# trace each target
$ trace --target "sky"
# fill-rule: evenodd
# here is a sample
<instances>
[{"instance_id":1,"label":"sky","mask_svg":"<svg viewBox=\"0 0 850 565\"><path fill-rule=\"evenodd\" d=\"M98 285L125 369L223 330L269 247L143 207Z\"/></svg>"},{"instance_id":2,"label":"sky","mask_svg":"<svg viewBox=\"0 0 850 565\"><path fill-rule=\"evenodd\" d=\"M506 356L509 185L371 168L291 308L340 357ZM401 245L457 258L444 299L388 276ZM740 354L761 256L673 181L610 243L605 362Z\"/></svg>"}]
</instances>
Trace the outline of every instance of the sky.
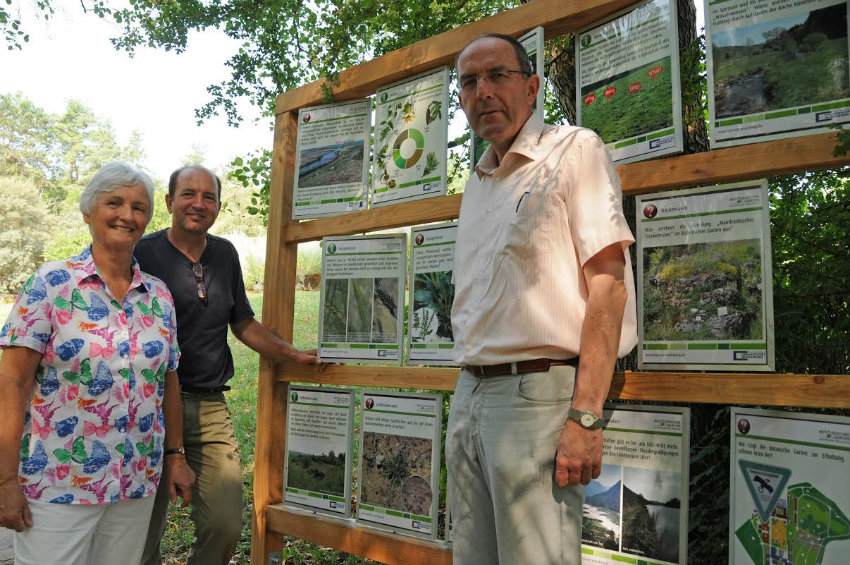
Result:
<instances>
[{"instance_id":1,"label":"sky","mask_svg":"<svg viewBox=\"0 0 850 565\"><path fill-rule=\"evenodd\" d=\"M239 107L246 122L238 128L228 127L225 117L216 117L197 127L193 111L210 100L205 87L225 80L231 75L224 63L239 45L219 31L191 32L187 51L181 54L148 48L138 49L134 58L113 48L108 38L119 35L120 29L90 13L84 13L79 2L72 0L52 0L57 12L49 21L35 20L31 14L22 13L24 30L30 34L30 42L22 44L22 51L0 48L0 93L19 92L37 106L53 114L63 114L69 99L80 100L99 117L110 121L121 144L126 144L135 129L141 133L143 147L147 156L143 164L158 180L167 181L169 175L197 145L204 155L207 166L221 170L233 157L263 148L271 149L273 118L262 118L260 123L252 123L261 113L247 102ZM24 8L32 5L21 1Z\"/></svg>"}]
</instances>

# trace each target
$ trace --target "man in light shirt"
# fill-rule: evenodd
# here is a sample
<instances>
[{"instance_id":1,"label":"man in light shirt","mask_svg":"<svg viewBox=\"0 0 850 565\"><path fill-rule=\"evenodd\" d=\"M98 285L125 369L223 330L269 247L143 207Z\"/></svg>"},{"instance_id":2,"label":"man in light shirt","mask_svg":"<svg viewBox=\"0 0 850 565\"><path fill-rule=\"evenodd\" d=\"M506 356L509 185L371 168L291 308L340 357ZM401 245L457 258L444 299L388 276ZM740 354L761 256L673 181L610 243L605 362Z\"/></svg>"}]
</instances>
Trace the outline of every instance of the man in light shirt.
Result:
<instances>
[{"instance_id":1,"label":"man in light shirt","mask_svg":"<svg viewBox=\"0 0 850 565\"><path fill-rule=\"evenodd\" d=\"M475 134L491 143L466 185L461 208L454 269L455 297L452 313L456 359L463 368L453 398L446 443L449 478L449 502L454 522L454 563L580 563L583 486L601 473L602 407L609 390L616 358L627 354L637 342L634 287L627 247L635 241L622 214L620 181L600 138L589 129L547 125L531 111L540 85L523 47L511 37L493 34L477 38L459 54L456 65L460 87L459 101Z\"/></svg>"}]
</instances>

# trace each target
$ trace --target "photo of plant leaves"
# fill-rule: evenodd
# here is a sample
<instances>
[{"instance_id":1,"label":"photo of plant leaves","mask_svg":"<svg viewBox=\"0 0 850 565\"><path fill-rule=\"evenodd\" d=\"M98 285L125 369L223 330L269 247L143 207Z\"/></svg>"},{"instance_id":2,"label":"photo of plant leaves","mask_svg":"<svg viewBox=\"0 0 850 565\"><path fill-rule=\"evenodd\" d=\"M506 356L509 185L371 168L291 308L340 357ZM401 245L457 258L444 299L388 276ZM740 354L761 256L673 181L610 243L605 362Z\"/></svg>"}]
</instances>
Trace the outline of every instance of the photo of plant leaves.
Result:
<instances>
[{"instance_id":1,"label":"photo of plant leaves","mask_svg":"<svg viewBox=\"0 0 850 565\"><path fill-rule=\"evenodd\" d=\"M731 340L752 340L763 339L762 259L760 253L760 239L644 248L643 261L643 340L648 341Z\"/></svg>"},{"instance_id":2,"label":"photo of plant leaves","mask_svg":"<svg viewBox=\"0 0 850 565\"><path fill-rule=\"evenodd\" d=\"M452 282L452 271L437 271L439 272L416 273L413 282L414 286L413 323L410 330L412 341L417 342L437 343L441 342L450 343L454 341L451 323L451 310L454 297L454 286Z\"/></svg>"}]
</instances>

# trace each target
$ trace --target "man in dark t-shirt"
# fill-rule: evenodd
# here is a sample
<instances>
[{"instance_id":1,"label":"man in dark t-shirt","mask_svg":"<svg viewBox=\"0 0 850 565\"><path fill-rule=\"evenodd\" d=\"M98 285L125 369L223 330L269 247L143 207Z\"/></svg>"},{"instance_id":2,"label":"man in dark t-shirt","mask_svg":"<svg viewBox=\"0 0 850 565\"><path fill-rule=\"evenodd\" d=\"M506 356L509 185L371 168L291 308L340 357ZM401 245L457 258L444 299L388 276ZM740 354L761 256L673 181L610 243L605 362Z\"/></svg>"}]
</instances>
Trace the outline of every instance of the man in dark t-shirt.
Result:
<instances>
[{"instance_id":1,"label":"man in dark t-shirt","mask_svg":"<svg viewBox=\"0 0 850 565\"><path fill-rule=\"evenodd\" d=\"M207 233L220 211L220 180L211 172L199 165L177 169L171 176L166 204L172 216L172 227L145 236L137 245L134 252L142 270L163 280L173 296L177 317L178 342L181 352L181 363L178 370L184 414L183 447L165 451L165 457L185 457L197 476L193 490L191 518L195 525L195 535L187 562L191 564L227 564L235 550L241 533L242 483L237 446L224 395L233 374L233 359L227 343L228 325L239 340L268 359L308 365L321 365L315 350L299 351L257 322L246 295L237 251L229 241ZM159 489L142 562L146 564L161 564L160 543L165 526L168 503L167 489Z\"/></svg>"}]
</instances>

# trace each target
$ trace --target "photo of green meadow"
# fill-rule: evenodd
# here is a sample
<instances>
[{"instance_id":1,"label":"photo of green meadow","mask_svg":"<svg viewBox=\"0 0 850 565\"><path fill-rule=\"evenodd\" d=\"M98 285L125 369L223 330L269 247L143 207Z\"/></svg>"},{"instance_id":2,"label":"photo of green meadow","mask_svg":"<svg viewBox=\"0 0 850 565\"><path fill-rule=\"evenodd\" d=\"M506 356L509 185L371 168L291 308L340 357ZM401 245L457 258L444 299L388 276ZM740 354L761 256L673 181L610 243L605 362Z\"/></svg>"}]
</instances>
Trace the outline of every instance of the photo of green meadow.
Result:
<instances>
[{"instance_id":1,"label":"photo of green meadow","mask_svg":"<svg viewBox=\"0 0 850 565\"><path fill-rule=\"evenodd\" d=\"M345 493L345 470L346 466L345 453L335 454L332 450L328 453L315 454L290 451L288 455L287 476L287 486L304 490L343 497Z\"/></svg>"},{"instance_id":2,"label":"photo of green meadow","mask_svg":"<svg viewBox=\"0 0 850 565\"><path fill-rule=\"evenodd\" d=\"M712 56L715 114L715 118L728 118L805 105L850 98L850 72L848 66L847 3L841 3L832 6L757 24L753 26L720 32L712 35Z\"/></svg>"},{"instance_id":3,"label":"photo of green meadow","mask_svg":"<svg viewBox=\"0 0 850 565\"><path fill-rule=\"evenodd\" d=\"M594 130L606 144L669 128L674 126L671 57L667 56L642 66L611 77L583 88L581 94L580 125Z\"/></svg>"}]
</instances>

